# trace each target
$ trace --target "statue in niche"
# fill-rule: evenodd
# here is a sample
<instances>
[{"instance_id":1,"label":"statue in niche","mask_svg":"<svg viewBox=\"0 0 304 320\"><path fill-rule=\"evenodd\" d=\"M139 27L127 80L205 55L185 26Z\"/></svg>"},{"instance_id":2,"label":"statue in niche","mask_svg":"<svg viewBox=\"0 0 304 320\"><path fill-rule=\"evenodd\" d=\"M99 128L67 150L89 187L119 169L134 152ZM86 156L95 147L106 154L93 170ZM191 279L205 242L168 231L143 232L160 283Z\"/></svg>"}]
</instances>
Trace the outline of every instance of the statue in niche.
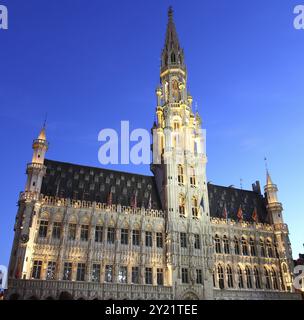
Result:
<instances>
[{"instance_id":1,"label":"statue in niche","mask_svg":"<svg viewBox=\"0 0 304 320\"><path fill-rule=\"evenodd\" d=\"M178 82L177 80L173 80L172 83L172 97L174 102L178 102L179 100L179 89Z\"/></svg>"}]
</instances>

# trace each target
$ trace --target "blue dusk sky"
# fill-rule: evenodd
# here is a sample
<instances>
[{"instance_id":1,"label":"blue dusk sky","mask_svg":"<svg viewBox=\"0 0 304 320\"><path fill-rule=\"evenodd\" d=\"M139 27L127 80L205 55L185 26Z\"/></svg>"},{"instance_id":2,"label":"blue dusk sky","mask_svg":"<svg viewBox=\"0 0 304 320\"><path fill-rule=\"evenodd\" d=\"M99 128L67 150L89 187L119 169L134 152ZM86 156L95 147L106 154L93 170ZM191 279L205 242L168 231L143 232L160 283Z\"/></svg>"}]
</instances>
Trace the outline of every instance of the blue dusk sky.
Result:
<instances>
[{"instance_id":1,"label":"blue dusk sky","mask_svg":"<svg viewBox=\"0 0 304 320\"><path fill-rule=\"evenodd\" d=\"M0 193L1 197L0 222L0 264L7 265L13 239L13 229L19 192L25 189L25 169L32 156L32 140L36 137L48 112L47 135L50 145L47 157L51 159L100 167L97 156L101 144L97 139L99 131L104 128L120 129L120 120L129 120L131 129L140 128L151 129L156 103L155 90L159 82L160 53L164 43L168 6L173 5L175 21L181 44L184 49L188 73L188 85L203 120L203 126L207 131L207 180L219 185L240 187L240 179L243 178L243 188L250 189L253 182L260 180L263 188L266 179L264 157L268 158L269 170L279 189L279 199L284 205L284 220L288 224L294 257L303 252L304 234L304 173L303 169L304 155L303 123L304 119L304 30L296 30L293 25L295 5L304 4L304 0L206 0L202 1L150 0L107 1L99 0L0 0L0 4L7 5L9 14L9 30L0 30L0 115L1 151L0 164L1 176ZM150 175L149 165L114 165L109 168Z\"/></svg>"}]
</instances>

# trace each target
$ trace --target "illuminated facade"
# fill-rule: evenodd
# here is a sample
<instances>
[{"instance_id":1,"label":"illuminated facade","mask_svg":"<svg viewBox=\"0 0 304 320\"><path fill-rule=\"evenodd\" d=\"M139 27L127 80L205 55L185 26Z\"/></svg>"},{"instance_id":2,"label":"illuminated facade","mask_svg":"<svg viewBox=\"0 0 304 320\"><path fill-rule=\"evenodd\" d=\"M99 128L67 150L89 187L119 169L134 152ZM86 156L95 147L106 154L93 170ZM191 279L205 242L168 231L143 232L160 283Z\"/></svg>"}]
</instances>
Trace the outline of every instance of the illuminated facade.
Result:
<instances>
[{"instance_id":1,"label":"illuminated facade","mask_svg":"<svg viewBox=\"0 0 304 320\"><path fill-rule=\"evenodd\" d=\"M297 299L298 295L292 292L292 277L293 263L287 225L283 223L282 207L277 198L277 188L268 174L264 197L261 193L258 181L253 186L253 191L222 187L207 183L205 141L199 115L192 110L192 98L187 90L187 73L183 51L180 46L170 8L165 44L161 59L160 85L156 90L157 103L153 147L154 158L160 159L160 163L151 165L153 176L145 176L54 161L45 158L48 146L44 127L33 145L33 160L27 167L27 181L25 189L20 195L15 227L15 235L9 269L9 287L6 297L10 299L209 299ZM183 148L177 148L182 139Z\"/></svg>"}]
</instances>

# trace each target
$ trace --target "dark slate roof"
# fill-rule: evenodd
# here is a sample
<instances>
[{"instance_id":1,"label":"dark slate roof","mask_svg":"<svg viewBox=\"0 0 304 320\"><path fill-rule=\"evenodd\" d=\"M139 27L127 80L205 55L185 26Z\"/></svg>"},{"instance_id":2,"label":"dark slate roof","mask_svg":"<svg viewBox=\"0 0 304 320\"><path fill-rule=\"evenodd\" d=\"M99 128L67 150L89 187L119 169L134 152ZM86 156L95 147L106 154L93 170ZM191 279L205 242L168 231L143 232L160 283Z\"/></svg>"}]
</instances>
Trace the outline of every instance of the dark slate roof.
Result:
<instances>
[{"instance_id":1,"label":"dark slate roof","mask_svg":"<svg viewBox=\"0 0 304 320\"><path fill-rule=\"evenodd\" d=\"M130 206L135 193L137 190L137 207L143 207L148 208L151 194L152 209L161 209L161 203L158 195L154 177L99 168L73 164L45 159L44 163L48 169L42 183L41 193L47 196L54 196L79 200L92 201L106 203L111 189L112 191L112 204L120 204L124 206Z\"/></svg>"},{"instance_id":2,"label":"dark slate roof","mask_svg":"<svg viewBox=\"0 0 304 320\"><path fill-rule=\"evenodd\" d=\"M153 176L142 175L74 164L45 159L45 164L47 168L46 176L43 179L41 193L45 195L50 196L106 203L111 189L112 189L112 203L129 207L137 189L137 206L148 208L150 195L152 199L152 208L161 210L161 202L157 190L155 180ZM252 221L252 214L255 208L257 209L258 219L259 222L267 222L267 214L264 197L258 192L244 190L228 187L219 186L208 183L208 192L211 217L223 217L224 206L226 206L229 218L237 220L237 212L241 204L242 207L244 220Z\"/></svg>"},{"instance_id":3,"label":"dark slate roof","mask_svg":"<svg viewBox=\"0 0 304 320\"><path fill-rule=\"evenodd\" d=\"M210 211L210 216L222 218L225 204L228 214L228 218L232 219L237 220L237 213L240 206L242 207L243 215L243 220L253 222L252 216L255 208L257 209L258 222L262 223L267 222L267 213L265 199L260 193L253 191L239 189L228 187L219 186L208 183L208 192Z\"/></svg>"}]
</instances>

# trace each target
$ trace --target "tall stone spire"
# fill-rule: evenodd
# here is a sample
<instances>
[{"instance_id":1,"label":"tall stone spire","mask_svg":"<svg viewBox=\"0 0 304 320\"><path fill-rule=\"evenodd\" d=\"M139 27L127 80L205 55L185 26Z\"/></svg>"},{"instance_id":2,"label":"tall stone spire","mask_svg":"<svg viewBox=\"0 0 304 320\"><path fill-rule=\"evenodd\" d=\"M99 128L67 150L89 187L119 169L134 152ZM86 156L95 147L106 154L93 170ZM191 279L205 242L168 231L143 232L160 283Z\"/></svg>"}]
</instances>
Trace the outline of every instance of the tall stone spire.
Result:
<instances>
[{"instance_id":1,"label":"tall stone spire","mask_svg":"<svg viewBox=\"0 0 304 320\"><path fill-rule=\"evenodd\" d=\"M184 54L183 50L180 46L173 17L173 10L171 6L170 6L168 10L168 21L166 35L165 44L162 53L162 69L167 67L174 66L179 66L185 68L184 61Z\"/></svg>"}]
</instances>

